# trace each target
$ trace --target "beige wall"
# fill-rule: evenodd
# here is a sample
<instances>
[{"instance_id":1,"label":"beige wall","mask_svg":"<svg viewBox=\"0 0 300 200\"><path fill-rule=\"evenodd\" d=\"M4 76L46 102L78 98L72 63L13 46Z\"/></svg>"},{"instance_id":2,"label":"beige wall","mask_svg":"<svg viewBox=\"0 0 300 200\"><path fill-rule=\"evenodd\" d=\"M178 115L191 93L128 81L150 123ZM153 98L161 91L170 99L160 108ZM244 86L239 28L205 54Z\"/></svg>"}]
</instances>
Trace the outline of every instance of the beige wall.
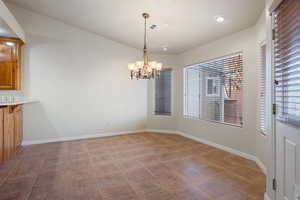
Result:
<instances>
[{"instance_id":1,"label":"beige wall","mask_svg":"<svg viewBox=\"0 0 300 200\"><path fill-rule=\"evenodd\" d=\"M83 137L89 135L128 131L144 130L147 120L147 81L130 81L127 63L140 59L142 55L141 51L126 46L44 16L39 15L20 8L9 5L10 9L26 32L28 42L25 47L24 64L24 94L39 99L41 103L26 105L24 111L24 140L29 141L66 138L67 137Z\"/></svg>"}]
</instances>

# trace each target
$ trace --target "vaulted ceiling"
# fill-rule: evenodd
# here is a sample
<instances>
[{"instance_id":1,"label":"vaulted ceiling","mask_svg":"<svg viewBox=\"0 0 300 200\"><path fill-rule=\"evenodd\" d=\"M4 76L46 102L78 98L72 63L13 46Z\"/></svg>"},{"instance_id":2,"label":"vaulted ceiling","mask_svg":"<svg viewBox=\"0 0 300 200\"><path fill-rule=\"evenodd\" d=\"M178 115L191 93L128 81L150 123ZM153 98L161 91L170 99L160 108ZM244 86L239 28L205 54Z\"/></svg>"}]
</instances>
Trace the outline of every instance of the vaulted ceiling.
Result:
<instances>
[{"instance_id":1,"label":"vaulted ceiling","mask_svg":"<svg viewBox=\"0 0 300 200\"><path fill-rule=\"evenodd\" d=\"M149 47L152 52L160 53L163 52L163 47L167 46L168 50L164 53L174 54L179 53L197 46L214 40L254 25L263 10L264 4L264 0L6 0L5 2L17 4L19 6L30 10L59 20L71 25L73 25L113 40L140 49L143 47L143 20L141 16L142 12L149 12L151 16L149 20L149 26L154 24L158 27L155 30L149 29ZM215 16L224 16L225 22L220 24L215 21Z\"/></svg>"}]
</instances>

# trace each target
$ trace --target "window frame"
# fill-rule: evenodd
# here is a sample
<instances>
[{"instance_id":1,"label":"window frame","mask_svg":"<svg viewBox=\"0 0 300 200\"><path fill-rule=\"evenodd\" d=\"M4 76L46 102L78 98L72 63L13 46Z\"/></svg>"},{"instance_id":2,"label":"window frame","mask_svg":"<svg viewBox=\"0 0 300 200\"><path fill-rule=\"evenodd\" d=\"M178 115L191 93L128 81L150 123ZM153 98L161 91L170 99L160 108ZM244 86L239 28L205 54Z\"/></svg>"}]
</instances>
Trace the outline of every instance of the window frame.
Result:
<instances>
[{"instance_id":1,"label":"window frame","mask_svg":"<svg viewBox=\"0 0 300 200\"><path fill-rule=\"evenodd\" d=\"M235 124L229 123L222 121L213 120L202 118L201 117L201 108L204 106L200 102L199 117L194 117L186 115L187 109L187 90L186 92L187 85L187 81L186 72L188 68L192 68L193 66L203 64L214 61L215 60L225 59L226 57L230 57L236 55L242 55L242 65L244 68L244 56L243 58L244 53L242 50L234 53L233 53L218 57L209 59L208 60L200 61L196 63L187 65L182 69L183 77L183 110L182 117L185 119L189 120L193 120L209 122L217 124L221 124L223 125L230 126L238 128L244 128L245 124L244 110L245 103L242 104L242 124ZM244 88L244 74L243 72L243 77L242 88ZM244 91L242 94L242 99L244 99ZM219 92L221 92L221 88L218 89L220 89ZM212 78L214 77L210 77L208 78Z\"/></svg>"},{"instance_id":2,"label":"window frame","mask_svg":"<svg viewBox=\"0 0 300 200\"><path fill-rule=\"evenodd\" d=\"M216 84L216 81L221 81L221 79L217 77L207 77L205 78L206 80L206 96L209 97L220 97L220 93L221 89L219 86L220 86L220 84ZM213 88L216 87L217 91L216 89L216 93L208 94L208 80L213 80Z\"/></svg>"},{"instance_id":3,"label":"window frame","mask_svg":"<svg viewBox=\"0 0 300 200\"><path fill-rule=\"evenodd\" d=\"M171 73L171 85L170 92L171 90L170 101L170 114L165 114L157 113L155 112L156 104L156 79L154 79L152 87L153 87L153 95L152 116L159 118L169 118L173 117L173 100L174 102L173 96L174 92L173 90L174 80L173 76L174 70L171 68L165 68L160 71L170 71Z\"/></svg>"},{"instance_id":4,"label":"window frame","mask_svg":"<svg viewBox=\"0 0 300 200\"><path fill-rule=\"evenodd\" d=\"M268 123L267 108L272 104L269 102L267 97L268 93L267 89L268 87L267 77L269 72L268 73L267 62L267 45L266 40L263 40L259 45L259 53L261 62L259 65L259 73L260 77L259 86L259 125L259 131L262 135L266 136L268 131L267 132ZM261 57L263 54L262 49L265 45L265 64L264 68L265 72L264 77L265 75L264 88L264 110L265 114L264 121L264 130L262 130L261 112L262 112L261 102L262 102L261 98L262 90L261 92L262 86L261 88L262 82L261 83L262 75L262 70L263 65L262 60L263 58Z\"/></svg>"},{"instance_id":5,"label":"window frame","mask_svg":"<svg viewBox=\"0 0 300 200\"><path fill-rule=\"evenodd\" d=\"M185 112L186 114L188 108L187 107L187 102L186 104L188 91L186 91L187 84L188 84L187 80L187 76L188 74L186 73L189 67L190 68L194 65L190 65L183 68L183 117L187 119L195 119L193 120L201 119L201 116L202 104L199 103L199 111L198 109L199 114L198 117L196 117L185 115ZM200 86L200 81L199 83L199 88ZM199 101L200 103L200 98Z\"/></svg>"}]
</instances>

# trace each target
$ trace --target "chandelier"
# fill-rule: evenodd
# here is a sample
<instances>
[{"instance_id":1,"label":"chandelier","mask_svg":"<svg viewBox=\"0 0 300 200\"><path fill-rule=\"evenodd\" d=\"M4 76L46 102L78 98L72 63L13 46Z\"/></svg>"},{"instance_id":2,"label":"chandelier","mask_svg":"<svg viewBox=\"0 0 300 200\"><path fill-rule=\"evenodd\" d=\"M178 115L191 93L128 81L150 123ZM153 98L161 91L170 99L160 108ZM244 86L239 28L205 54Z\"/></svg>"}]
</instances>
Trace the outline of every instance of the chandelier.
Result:
<instances>
[{"instance_id":1,"label":"chandelier","mask_svg":"<svg viewBox=\"0 0 300 200\"><path fill-rule=\"evenodd\" d=\"M144 38L143 61L138 61L134 63L130 63L129 62L128 67L130 71L130 75L131 79L135 79L134 78L138 80L141 79L154 79L160 76L160 72L162 69L162 63L157 62L155 61L151 61L150 63L147 50L147 19L151 16L147 13L143 13L142 15L145 20L144 29Z\"/></svg>"}]
</instances>

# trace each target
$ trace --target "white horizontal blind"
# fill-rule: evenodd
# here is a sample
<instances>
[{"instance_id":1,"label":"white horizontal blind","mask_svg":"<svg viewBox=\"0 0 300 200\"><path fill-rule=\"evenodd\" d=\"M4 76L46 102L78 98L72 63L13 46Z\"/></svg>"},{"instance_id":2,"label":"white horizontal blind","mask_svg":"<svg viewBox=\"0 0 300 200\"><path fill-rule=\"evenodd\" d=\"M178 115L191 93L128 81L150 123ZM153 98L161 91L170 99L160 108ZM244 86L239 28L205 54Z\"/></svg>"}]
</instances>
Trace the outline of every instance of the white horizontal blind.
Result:
<instances>
[{"instance_id":1,"label":"white horizontal blind","mask_svg":"<svg viewBox=\"0 0 300 200\"><path fill-rule=\"evenodd\" d=\"M261 46L260 53L261 60L260 73L260 131L265 134L266 134L266 46L265 44Z\"/></svg>"},{"instance_id":2,"label":"white horizontal blind","mask_svg":"<svg viewBox=\"0 0 300 200\"><path fill-rule=\"evenodd\" d=\"M171 115L171 85L172 71L170 70L164 70L166 71L161 71L160 77L155 80L155 114L158 115Z\"/></svg>"},{"instance_id":3,"label":"white horizontal blind","mask_svg":"<svg viewBox=\"0 0 300 200\"><path fill-rule=\"evenodd\" d=\"M276 102L279 108L277 119L289 124L300 125L300 0L284 0L275 12L274 17L275 38L274 43L275 78L277 83L276 92Z\"/></svg>"},{"instance_id":4,"label":"white horizontal blind","mask_svg":"<svg viewBox=\"0 0 300 200\"><path fill-rule=\"evenodd\" d=\"M184 97L184 113L185 117L195 118L221 122L242 126L243 121L242 114L242 86L243 72L242 65L243 67L242 54L239 53L234 55L225 57L194 65L185 68L184 73L185 82Z\"/></svg>"}]
</instances>

